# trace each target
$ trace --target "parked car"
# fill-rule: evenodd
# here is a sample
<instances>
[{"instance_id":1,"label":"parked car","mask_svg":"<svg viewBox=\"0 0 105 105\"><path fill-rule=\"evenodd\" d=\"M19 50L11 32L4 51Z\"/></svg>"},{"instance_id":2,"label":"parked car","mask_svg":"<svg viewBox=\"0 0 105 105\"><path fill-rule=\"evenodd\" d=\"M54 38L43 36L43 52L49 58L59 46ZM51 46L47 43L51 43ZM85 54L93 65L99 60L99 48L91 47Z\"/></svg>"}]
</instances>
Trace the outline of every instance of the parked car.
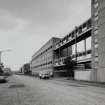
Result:
<instances>
[{"instance_id":1,"label":"parked car","mask_svg":"<svg viewBox=\"0 0 105 105\"><path fill-rule=\"evenodd\" d=\"M7 77L12 75L12 72L10 68L4 68L3 72L6 77L7 75Z\"/></svg>"},{"instance_id":2,"label":"parked car","mask_svg":"<svg viewBox=\"0 0 105 105\"><path fill-rule=\"evenodd\" d=\"M0 74L0 83L6 82L7 80L7 76L3 75L5 74Z\"/></svg>"},{"instance_id":3,"label":"parked car","mask_svg":"<svg viewBox=\"0 0 105 105\"><path fill-rule=\"evenodd\" d=\"M49 79L50 77L50 73L48 72L43 71L42 73L42 70L39 74L40 79Z\"/></svg>"}]
</instances>

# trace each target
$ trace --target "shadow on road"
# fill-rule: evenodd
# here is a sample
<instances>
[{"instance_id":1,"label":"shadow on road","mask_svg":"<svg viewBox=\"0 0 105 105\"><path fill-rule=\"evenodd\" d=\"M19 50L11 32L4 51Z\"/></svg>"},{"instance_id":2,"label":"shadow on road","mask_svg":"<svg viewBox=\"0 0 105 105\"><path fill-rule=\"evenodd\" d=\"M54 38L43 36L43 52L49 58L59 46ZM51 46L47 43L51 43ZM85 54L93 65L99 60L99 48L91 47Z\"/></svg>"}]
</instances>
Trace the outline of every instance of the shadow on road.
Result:
<instances>
[{"instance_id":1,"label":"shadow on road","mask_svg":"<svg viewBox=\"0 0 105 105\"><path fill-rule=\"evenodd\" d=\"M23 84L13 84L8 87L10 88L24 88L26 86Z\"/></svg>"},{"instance_id":2,"label":"shadow on road","mask_svg":"<svg viewBox=\"0 0 105 105\"><path fill-rule=\"evenodd\" d=\"M3 84L8 82L8 80L0 80L0 84Z\"/></svg>"}]
</instances>

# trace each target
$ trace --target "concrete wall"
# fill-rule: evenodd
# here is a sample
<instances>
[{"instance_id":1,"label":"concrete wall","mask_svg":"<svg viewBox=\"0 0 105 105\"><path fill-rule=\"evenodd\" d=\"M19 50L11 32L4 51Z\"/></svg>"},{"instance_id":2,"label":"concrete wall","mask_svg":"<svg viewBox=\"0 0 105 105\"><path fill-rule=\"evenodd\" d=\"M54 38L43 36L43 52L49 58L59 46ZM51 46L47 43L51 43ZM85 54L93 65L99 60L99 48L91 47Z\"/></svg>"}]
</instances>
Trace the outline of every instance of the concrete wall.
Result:
<instances>
[{"instance_id":1,"label":"concrete wall","mask_svg":"<svg viewBox=\"0 0 105 105\"><path fill-rule=\"evenodd\" d=\"M74 79L77 80L78 80L91 81L91 78L92 74L91 76L92 70L86 70L88 71L84 70L85 71L81 70L83 71L77 70L75 70L74 73Z\"/></svg>"},{"instance_id":2,"label":"concrete wall","mask_svg":"<svg viewBox=\"0 0 105 105\"><path fill-rule=\"evenodd\" d=\"M100 82L105 82L105 0L92 0L92 23L93 27L92 36L92 56L93 54L92 59L93 57L92 62L94 71L95 71L93 75L94 76L94 80Z\"/></svg>"},{"instance_id":3,"label":"concrete wall","mask_svg":"<svg viewBox=\"0 0 105 105\"><path fill-rule=\"evenodd\" d=\"M101 82L105 82L105 0L98 0L99 8L98 6L99 12L98 11L99 15L98 13L98 19L99 33L98 37L99 45L98 51L99 55L99 60L98 58L99 62L99 65L97 73L97 80Z\"/></svg>"}]
</instances>

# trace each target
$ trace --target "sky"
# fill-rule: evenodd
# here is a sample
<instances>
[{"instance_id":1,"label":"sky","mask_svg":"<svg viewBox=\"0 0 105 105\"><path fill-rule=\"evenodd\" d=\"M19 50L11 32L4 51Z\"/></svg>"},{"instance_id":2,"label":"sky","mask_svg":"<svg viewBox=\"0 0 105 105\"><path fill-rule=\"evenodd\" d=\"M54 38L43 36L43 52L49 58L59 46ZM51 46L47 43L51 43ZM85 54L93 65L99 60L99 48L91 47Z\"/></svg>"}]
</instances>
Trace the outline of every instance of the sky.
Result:
<instances>
[{"instance_id":1,"label":"sky","mask_svg":"<svg viewBox=\"0 0 105 105\"><path fill-rule=\"evenodd\" d=\"M0 0L0 51L9 49L12 51L6 51L2 53L2 61L6 67L11 67L13 71L14 70L18 70L24 63L30 62L32 55L41 47L52 37L58 37L62 38L63 37L73 30L75 26L77 26L81 24L89 18L91 17L91 0Z\"/></svg>"}]
</instances>

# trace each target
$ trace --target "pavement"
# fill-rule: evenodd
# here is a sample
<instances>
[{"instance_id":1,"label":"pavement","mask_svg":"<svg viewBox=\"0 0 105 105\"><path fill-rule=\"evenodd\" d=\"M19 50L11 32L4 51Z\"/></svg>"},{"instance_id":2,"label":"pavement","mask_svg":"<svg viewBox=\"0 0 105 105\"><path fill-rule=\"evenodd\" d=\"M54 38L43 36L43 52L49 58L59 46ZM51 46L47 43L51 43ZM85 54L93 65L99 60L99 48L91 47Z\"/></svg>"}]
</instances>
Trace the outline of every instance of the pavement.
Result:
<instances>
[{"instance_id":1,"label":"pavement","mask_svg":"<svg viewBox=\"0 0 105 105\"><path fill-rule=\"evenodd\" d=\"M62 82L66 82L67 84L71 83L76 84L85 85L97 87L105 88L105 82L98 82L86 81L78 80L74 80L70 78L66 77L57 77L59 78L54 78L54 80Z\"/></svg>"},{"instance_id":2,"label":"pavement","mask_svg":"<svg viewBox=\"0 0 105 105\"><path fill-rule=\"evenodd\" d=\"M101 87L94 86L82 84L81 83L77 83L77 81L74 81L74 83L71 79L70 81L65 78L59 78L47 80L39 79L34 77L22 76L15 75L10 77L9 76L9 80L7 83L1 84L0 85L0 105L105 105L105 88Z\"/></svg>"}]
</instances>

